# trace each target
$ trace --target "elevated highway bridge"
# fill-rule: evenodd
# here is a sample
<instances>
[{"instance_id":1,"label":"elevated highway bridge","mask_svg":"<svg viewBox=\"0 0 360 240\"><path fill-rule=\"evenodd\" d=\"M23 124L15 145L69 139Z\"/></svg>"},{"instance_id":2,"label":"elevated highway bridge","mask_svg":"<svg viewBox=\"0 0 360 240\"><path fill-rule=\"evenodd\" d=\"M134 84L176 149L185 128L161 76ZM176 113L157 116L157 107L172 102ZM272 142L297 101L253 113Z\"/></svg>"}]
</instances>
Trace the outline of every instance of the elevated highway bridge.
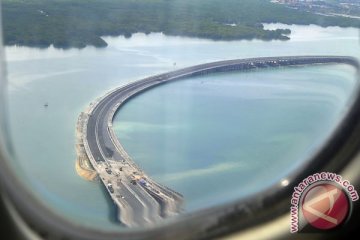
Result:
<instances>
[{"instance_id":1,"label":"elevated highway bridge","mask_svg":"<svg viewBox=\"0 0 360 240\"><path fill-rule=\"evenodd\" d=\"M124 149L113 131L112 124L114 116L124 103L138 94L151 88L167 82L198 76L220 72L243 71L255 69L321 64L349 64L358 68L358 62L351 57L335 56L288 56L286 57L273 57L242 59L213 62L185 68L174 71L145 78L131 83L116 89L106 95L91 105L88 111L84 114L85 118L82 127L82 137L87 157L99 176L119 210L118 217L120 222L127 226L142 226L152 224L179 213L183 199L182 195L154 181L139 168Z\"/></svg>"}]
</instances>

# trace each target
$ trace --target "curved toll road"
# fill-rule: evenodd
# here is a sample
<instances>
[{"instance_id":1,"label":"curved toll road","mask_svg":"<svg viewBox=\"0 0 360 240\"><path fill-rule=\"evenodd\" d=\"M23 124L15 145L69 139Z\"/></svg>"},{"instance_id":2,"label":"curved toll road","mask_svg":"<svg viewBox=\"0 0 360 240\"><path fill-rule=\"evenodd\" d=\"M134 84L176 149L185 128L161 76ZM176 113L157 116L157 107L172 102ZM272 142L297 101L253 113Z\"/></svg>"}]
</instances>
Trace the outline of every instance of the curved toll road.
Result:
<instances>
[{"instance_id":1,"label":"curved toll road","mask_svg":"<svg viewBox=\"0 0 360 240\"><path fill-rule=\"evenodd\" d=\"M133 162L116 137L112 127L113 118L117 110L130 98L152 87L171 81L218 72L241 71L260 68L320 64L337 64L341 63L348 64L358 67L358 62L354 59L350 57L334 56L291 56L287 57L276 57L241 59L215 62L198 65L162 74L150 77L128 84L109 93L90 106L89 110L81 115L82 121L81 129L83 144L87 157L98 174L119 210L118 217L121 223L127 226L142 226L152 224L164 218L177 214L181 211L182 195L170 189L155 182L148 176Z\"/></svg>"}]
</instances>

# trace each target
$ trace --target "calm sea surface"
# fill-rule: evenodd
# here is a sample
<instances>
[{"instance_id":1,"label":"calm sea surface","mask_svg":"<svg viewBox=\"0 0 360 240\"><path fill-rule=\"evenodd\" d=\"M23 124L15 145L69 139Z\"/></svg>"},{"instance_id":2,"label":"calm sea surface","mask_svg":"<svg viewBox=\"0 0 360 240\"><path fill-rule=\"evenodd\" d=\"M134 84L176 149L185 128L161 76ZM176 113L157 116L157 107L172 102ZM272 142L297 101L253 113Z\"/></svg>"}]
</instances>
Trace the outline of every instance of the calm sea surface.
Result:
<instances>
[{"instance_id":1,"label":"calm sea surface","mask_svg":"<svg viewBox=\"0 0 360 240\"><path fill-rule=\"evenodd\" d=\"M143 93L126 104L116 117L114 126L119 138L136 163L157 180L183 194L186 201L185 209L189 211L224 203L259 191L277 182L301 164L331 131L340 118L355 83L354 70L347 65L296 67L212 75L175 82L158 87ZM167 36L160 34L136 34L130 39L119 37L103 37L110 45L105 49L97 49L90 47L80 50L39 49L23 47L6 47L8 69L10 130L17 157L13 163L19 175L41 200L59 214L79 223L100 228L121 229L111 221L113 209L109 207L108 200L99 183L88 182L78 177L75 171L75 126L78 115L93 100L115 87L147 76L201 63L227 59L268 56L320 54L357 56L360 52L358 30L353 29L294 26L289 26L293 31L290 41L235 41L227 42ZM269 24L268 29L279 25ZM49 104L49 108L43 108L45 103Z\"/></svg>"}]
</instances>

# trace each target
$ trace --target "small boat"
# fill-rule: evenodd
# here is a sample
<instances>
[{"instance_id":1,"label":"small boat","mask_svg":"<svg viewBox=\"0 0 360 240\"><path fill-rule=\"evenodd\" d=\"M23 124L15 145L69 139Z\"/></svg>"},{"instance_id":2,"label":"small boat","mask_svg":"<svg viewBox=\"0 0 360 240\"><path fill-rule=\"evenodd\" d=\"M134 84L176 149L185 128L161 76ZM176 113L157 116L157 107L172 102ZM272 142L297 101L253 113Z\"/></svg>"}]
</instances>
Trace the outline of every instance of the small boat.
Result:
<instances>
[{"instance_id":1,"label":"small boat","mask_svg":"<svg viewBox=\"0 0 360 240\"><path fill-rule=\"evenodd\" d=\"M48 103L45 103L44 106L45 108L48 107Z\"/></svg>"}]
</instances>

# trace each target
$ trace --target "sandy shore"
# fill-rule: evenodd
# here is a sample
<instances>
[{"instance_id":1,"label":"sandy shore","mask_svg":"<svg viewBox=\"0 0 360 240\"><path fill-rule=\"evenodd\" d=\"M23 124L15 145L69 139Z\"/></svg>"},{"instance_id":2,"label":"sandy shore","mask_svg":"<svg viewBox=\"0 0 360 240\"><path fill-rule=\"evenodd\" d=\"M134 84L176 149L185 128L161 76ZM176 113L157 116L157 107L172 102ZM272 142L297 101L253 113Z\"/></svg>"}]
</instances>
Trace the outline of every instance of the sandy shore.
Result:
<instances>
[{"instance_id":1,"label":"sandy shore","mask_svg":"<svg viewBox=\"0 0 360 240\"><path fill-rule=\"evenodd\" d=\"M80 160L80 158L78 158L75 163L75 167L77 174L83 178L84 179L89 181L93 181L96 180L97 176L98 176L96 172L94 170L85 168L83 164L83 161Z\"/></svg>"},{"instance_id":2,"label":"sandy shore","mask_svg":"<svg viewBox=\"0 0 360 240\"><path fill-rule=\"evenodd\" d=\"M84 147L83 140L83 136L82 131L84 118L86 113L81 113L78 119L75 133L76 139L76 148L77 158L75 163L75 167L77 174L86 180L92 181L96 179L98 175L94 168L93 168L87 155Z\"/></svg>"}]
</instances>

